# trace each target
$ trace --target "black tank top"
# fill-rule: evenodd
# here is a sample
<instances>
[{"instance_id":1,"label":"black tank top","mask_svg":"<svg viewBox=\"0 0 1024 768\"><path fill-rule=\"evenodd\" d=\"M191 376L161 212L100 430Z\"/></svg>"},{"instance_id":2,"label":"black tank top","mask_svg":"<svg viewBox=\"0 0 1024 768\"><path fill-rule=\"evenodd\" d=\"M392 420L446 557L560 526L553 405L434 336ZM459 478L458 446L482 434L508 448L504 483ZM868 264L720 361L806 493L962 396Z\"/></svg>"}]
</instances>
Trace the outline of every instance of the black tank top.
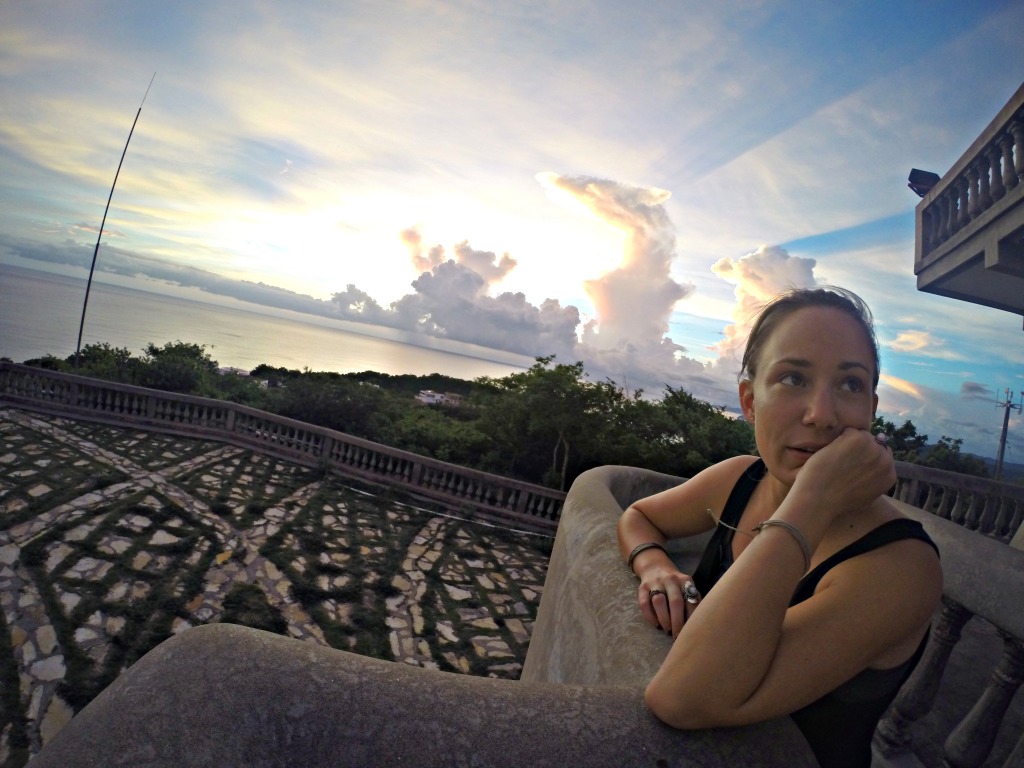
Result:
<instances>
[{"instance_id":1,"label":"black tank top","mask_svg":"<svg viewBox=\"0 0 1024 768\"><path fill-rule=\"evenodd\" d=\"M897 667L882 670L868 668L818 700L795 712L791 716L807 740L822 768L869 768L871 761L871 740L878 721L918 662L927 642L927 633L911 658ZM899 540L920 539L939 551L918 521L900 518L882 524L822 562L805 575L797 585L790 606L795 605L811 597L822 577L832 568L846 560ZM708 544L693 578L700 592L706 595L732 563L732 546L734 531L719 524ZM721 515L721 522L736 527L754 490L767 471L759 458L738 479Z\"/></svg>"}]
</instances>

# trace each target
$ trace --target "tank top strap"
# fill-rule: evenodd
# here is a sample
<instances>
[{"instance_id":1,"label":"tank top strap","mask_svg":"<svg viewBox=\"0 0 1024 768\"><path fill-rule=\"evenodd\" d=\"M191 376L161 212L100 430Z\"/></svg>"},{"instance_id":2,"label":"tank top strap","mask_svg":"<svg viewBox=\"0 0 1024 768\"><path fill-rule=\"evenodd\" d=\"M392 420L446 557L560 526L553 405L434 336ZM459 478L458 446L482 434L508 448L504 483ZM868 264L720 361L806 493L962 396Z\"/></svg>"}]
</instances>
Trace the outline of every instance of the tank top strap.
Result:
<instances>
[{"instance_id":1,"label":"tank top strap","mask_svg":"<svg viewBox=\"0 0 1024 768\"><path fill-rule=\"evenodd\" d=\"M899 518L886 522L875 528L820 563L802 578L795 591L790 605L795 605L811 597L820 581L827 572L837 565L849 559L874 550L892 542L908 539L918 539L930 545L938 553L938 549L919 522L908 518Z\"/></svg>"},{"instance_id":2,"label":"tank top strap","mask_svg":"<svg viewBox=\"0 0 1024 768\"><path fill-rule=\"evenodd\" d=\"M704 595L709 591L732 562L731 549L734 531L724 525L718 525L707 545L697 568L693 575L695 585ZM733 488L721 513L720 520L727 525L735 527L739 521L755 489L765 474L766 470L763 460L759 458L741 474Z\"/></svg>"}]
</instances>

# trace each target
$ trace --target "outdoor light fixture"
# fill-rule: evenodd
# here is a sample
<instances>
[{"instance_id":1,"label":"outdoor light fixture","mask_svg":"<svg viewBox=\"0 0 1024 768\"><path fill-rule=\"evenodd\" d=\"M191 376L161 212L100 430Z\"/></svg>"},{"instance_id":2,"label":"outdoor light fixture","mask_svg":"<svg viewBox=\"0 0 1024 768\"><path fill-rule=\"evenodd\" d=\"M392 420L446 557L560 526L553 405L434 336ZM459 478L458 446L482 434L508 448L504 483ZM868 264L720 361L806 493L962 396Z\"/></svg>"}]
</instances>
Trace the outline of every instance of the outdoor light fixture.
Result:
<instances>
[{"instance_id":1,"label":"outdoor light fixture","mask_svg":"<svg viewBox=\"0 0 1024 768\"><path fill-rule=\"evenodd\" d=\"M940 180L940 176L935 173L916 169L911 169L908 180L908 185L918 196L923 198Z\"/></svg>"}]
</instances>

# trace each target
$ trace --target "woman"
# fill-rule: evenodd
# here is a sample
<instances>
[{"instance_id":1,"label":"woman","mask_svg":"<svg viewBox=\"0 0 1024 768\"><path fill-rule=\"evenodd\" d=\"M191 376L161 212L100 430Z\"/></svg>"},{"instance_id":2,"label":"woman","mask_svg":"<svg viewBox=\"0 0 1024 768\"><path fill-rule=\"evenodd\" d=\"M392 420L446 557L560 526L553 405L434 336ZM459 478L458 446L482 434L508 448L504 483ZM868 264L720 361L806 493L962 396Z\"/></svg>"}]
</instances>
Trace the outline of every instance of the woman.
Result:
<instances>
[{"instance_id":1,"label":"woman","mask_svg":"<svg viewBox=\"0 0 1024 768\"><path fill-rule=\"evenodd\" d=\"M755 321L742 362L739 391L742 412L753 427L759 457L738 456L708 468L680 486L634 503L624 511L618 527L621 554L639 579L639 607L650 624L673 635L673 646L644 693L649 708L666 724L685 729L747 724L789 714L800 727L822 766L869 766L871 738L877 722L920 656L943 585L936 549L919 524L901 516L884 494L896 481L892 452L869 432L877 405L878 349L868 309L858 297L839 288L793 290L769 304ZM667 540L697 534L718 526L695 574L680 573L662 547Z\"/></svg>"}]
</instances>

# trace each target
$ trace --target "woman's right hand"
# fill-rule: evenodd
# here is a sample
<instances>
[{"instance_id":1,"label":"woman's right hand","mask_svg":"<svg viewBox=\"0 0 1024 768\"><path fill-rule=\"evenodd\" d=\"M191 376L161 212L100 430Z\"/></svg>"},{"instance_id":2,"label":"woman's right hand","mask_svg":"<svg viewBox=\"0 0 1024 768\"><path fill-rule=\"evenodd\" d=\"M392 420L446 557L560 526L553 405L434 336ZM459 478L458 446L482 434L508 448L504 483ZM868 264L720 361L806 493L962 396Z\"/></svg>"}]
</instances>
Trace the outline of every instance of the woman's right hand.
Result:
<instances>
[{"instance_id":1,"label":"woman's right hand","mask_svg":"<svg viewBox=\"0 0 1024 768\"><path fill-rule=\"evenodd\" d=\"M810 494L816 500L818 509L829 510L836 514L863 509L895 484L897 480L892 452L885 442L880 442L866 430L846 428L835 440L812 456L798 473L794 488Z\"/></svg>"},{"instance_id":2,"label":"woman's right hand","mask_svg":"<svg viewBox=\"0 0 1024 768\"><path fill-rule=\"evenodd\" d=\"M701 597L690 576L672 568L658 566L645 569L640 575L641 580L638 590L638 599L641 611L647 621L656 628L664 631L674 637L678 636L685 622L699 605Z\"/></svg>"}]
</instances>

